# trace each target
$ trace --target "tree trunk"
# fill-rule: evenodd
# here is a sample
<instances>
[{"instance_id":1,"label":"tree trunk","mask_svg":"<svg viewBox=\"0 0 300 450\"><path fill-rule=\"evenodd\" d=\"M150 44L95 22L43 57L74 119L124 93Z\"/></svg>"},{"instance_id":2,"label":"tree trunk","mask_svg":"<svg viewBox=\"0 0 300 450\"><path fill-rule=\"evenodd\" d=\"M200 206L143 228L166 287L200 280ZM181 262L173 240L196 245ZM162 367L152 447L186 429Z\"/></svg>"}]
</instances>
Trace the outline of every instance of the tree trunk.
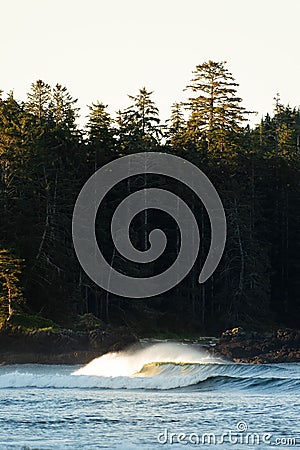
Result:
<instances>
[{"instance_id":1,"label":"tree trunk","mask_svg":"<svg viewBox=\"0 0 300 450\"><path fill-rule=\"evenodd\" d=\"M240 256L240 262L241 264L239 278L239 290L240 294L242 294L244 289L244 285L245 265L245 258L242 240L241 236L239 220L237 206L237 201L235 198L235 209L236 229L237 237Z\"/></svg>"},{"instance_id":2,"label":"tree trunk","mask_svg":"<svg viewBox=\"0 0 300 450\"><path fill-rule=\"evenodd\" d=\"M10 285L9 285L7 281L8 299L8 319L9 321L14 312L12 301L12 294Z\"/></svg>"}]
</instances>

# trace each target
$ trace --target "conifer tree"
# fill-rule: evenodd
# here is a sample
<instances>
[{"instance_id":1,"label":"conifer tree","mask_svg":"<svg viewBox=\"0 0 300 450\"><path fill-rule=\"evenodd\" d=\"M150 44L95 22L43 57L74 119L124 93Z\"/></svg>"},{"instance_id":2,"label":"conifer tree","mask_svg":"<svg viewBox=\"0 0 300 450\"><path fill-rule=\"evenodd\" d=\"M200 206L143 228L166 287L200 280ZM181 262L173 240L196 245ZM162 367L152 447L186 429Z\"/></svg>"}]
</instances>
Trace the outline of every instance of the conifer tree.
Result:
<instances>
[{"instance_id":1,"label":"conifer tree","mask_svg":"<svg viewBox=\"0 0 300 450\"><path fill-rule=\"evenodd\" d=\"M238 97L236 87L239 85L235 81L232 75L226 67L226 62L215 62L211 61L198 65L193 73L194 77L186 88L194 94L186 103L186 107L190 112L189 122L193 123L193 128L197 127L202 136L206 139L209 151L214 147L224 150L226 138L231 132L236 132L240 131L242 123L246 120L245 116L247 112L243 106L241 106L242 99Z\"/></svg>"},{"instance_id":2,"label":"conifer tree","mask_svg":"<svg viewBox=\"0 0 300 450\"><path fill-rule=\"evenodd\" d=\"M0 301L1 312L6 315L8 321L24 301L22 290L20 286L20 282L21 268L23 260L14 257L9 250L5 249L0 249L0 290L1 294Z\"/></svg>"},{"instance_id":3,"label":"conifer tree","mask_svg":"<svg viewBox=\"0 0 300 450\"><path fill-rule=\"evenodd\" d=\"M108 105L104 105L102 102L96 101L98 102L92 104L89 108L90 112L87 126L89 135L89 140L92 142L97 142L99 141L103 143L108 136L110 137L111 131L111 119L110 114L106 110Z\"/></svg>"},{"instance_id":4,"label":"conifer tree","mask_svg":"<svg viewBox=\"0 0 300 450\"><path fill-rule=\"evenodd\" d=\"M57 83L53 89L51 99L51 112L53 116L55 123L57 127L64 128L72 131L76 129L76 121L78 114L79 109L76 107L77 99L73 99L66 87L62 86L61 84Z\"/></svg>"},{"instance_id":5,"label":"conifer tree","mask_svg":"<svg viewBox=\"0 0 300 450\"><path fill-rule=\"evenodd\" d=\"M93 163L95 171L100 166L108 161L116 152L116 146L115 131L112 126L112 120L109 113L106 110L107 106L98 101L89 106L90 112L87 125L89 147L88 152L88 162Z\"/></svg>"},{"instance_id":6,"label":"conifer tree","mask_svg":"<svg viewBox=\"0 0 300 450\"><path fill-rule=\"evenodd\" d=\"M50 111L49 108L51 100L51 89L50 85L46 83L41 80L37 80L36 82L31 85L31 91L27 95L26 110L30 113L37 117L39 124L43 122L44 118L48 116Z\"/></svg>"},{"instance_id":7,"label":"conifer tree","mask_svg":"<svg viewBox=\"0 0 300 450\"><path fill-rule=\"evenodd\" d=\"M162 134L162 126L160 125L159 112L154 102L151 98L152 92L148 92L144 86L136 97L129 95L129 97L132 103L122 114L122 122L123 134L126 133L128 137L133 139L135 141L136 151L141 151L150 149L158 145Z\"/></svg>"},{"instance_id":8,"label":"conifer tree","mask_svg":"<svg viewBox=\"0 0 300 450\"><path fill-rule=\"evenodd\" d=\"M167 120L168 128L167 135L168 139L168 143L175 149L177 149L184 146L184 138L186 130L186 123L182 109L182 105L176 101L172 106L170 119Z\"/></svg>"}]
</instances>

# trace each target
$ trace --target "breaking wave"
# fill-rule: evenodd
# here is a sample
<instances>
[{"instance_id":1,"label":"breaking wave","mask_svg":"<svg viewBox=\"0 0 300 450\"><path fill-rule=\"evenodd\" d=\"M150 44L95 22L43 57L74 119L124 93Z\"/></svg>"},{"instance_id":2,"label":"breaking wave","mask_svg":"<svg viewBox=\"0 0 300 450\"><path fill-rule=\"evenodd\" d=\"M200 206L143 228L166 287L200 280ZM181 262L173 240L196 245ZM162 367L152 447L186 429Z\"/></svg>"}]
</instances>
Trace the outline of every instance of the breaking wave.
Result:
<instances>
[{"instance_id":1,"label":"breaking wave","mask_svg":"<svg viewBox=\"0 0 300 450\"><path fill-rule=\"evenodd\" d=\"M211 357L190 345L181 344L161 343L139 350L107 354L95 359L85 366L72 371L69 366L43 366L31 365L14 367L10 366L2 367L0 373L0 389L7 388L81 388L124 389L139 389L162 390L185 388L200 390L235 389L258 389L263 390L277 388L281 390L287 390L300 391L300 364L283 364L256 365L229 363Z\"/></svg>"}]
</instances>

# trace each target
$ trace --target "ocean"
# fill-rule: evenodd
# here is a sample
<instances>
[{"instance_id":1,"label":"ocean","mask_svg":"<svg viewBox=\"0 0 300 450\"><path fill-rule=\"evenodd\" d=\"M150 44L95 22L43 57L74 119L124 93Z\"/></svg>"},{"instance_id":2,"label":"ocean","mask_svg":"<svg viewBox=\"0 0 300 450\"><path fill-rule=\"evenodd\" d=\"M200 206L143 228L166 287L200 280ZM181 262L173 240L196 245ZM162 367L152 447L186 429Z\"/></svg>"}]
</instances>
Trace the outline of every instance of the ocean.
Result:
<instances>
[{"instance_id":1,"label":"ocean","mask_svg":"<svg viewBox=\"0 0 300 450\"><path fill-rule=\"evenodd\" d=\"M0 449L73 449L109 449L136 450L200 448L241 449L300 448L300 363L255 365L226 362L209 356L199 347L181 343L157 343L138 349L104 355L85 366L49 365L13 365L0 367Z\"/></svg>"}]
</instances>

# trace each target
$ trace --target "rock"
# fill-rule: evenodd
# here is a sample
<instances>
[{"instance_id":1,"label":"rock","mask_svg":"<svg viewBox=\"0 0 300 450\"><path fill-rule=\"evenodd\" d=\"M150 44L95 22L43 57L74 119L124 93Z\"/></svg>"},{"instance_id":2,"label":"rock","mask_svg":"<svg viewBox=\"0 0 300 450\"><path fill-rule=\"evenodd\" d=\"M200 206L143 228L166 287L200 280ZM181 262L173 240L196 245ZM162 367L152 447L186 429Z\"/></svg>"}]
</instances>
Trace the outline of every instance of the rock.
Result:
<instances>
[{"instance_id":1,"label":"rock","mask_svg":"<svg viewBox=\"0 0 300 450\"><path fill-rule=\"evenodd\" d=\"M234 336L234 337L239 336L237 337L242 337L246 335L246 334L243 328L241 327L237 327L226 331L222 333L221 338L225 339L228 337L230 338Z\"/></svg>"},{"instance_id":2,"label":"rock","mask_svg":"<svg viewBox=\"0 0 300 450\"><path fill-rule=\"evenodd\" d=\"M99 327L93 330L79 331L64 329L58 331L46 330L23 331L18 328L14 328L7 326L0 328L0 364L25 363L69 364L84 363L94 358L110 351L119 351L125 348L131 344L137 343L138 339L128 328L124 327L113 328L111 327Z\"/></svg>"},{"instance_id":3,"label":"rock","mask_svg":"<svg viewBox=\"0 0 300 450\"><path fill-rule=\"evenodd\" d=\"M223 332L219 341L210 351L213 354L232 361L248 363L270 363L275 362L279 363L286 362L300 362L300 330L280 329L270 335L264 334L260 334L256 332L247 332L239 327Z\"/></svg>"}]
</instances>

